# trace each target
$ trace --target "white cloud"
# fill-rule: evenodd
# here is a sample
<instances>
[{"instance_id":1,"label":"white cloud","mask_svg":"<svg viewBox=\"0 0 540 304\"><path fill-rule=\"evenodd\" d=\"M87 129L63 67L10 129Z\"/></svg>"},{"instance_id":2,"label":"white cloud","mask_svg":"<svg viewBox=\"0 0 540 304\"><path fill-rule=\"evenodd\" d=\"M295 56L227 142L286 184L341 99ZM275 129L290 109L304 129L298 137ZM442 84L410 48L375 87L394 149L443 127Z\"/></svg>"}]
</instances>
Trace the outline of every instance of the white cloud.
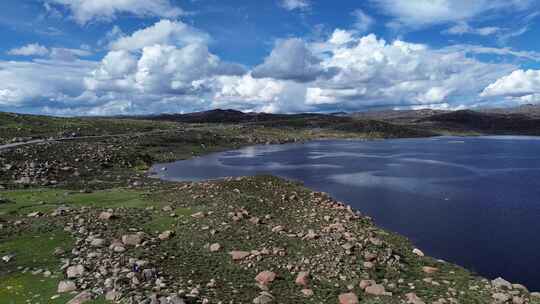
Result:
<instances>
[{"instance_id":1,"label":"white cloud","mask_svg":"<svg viewBox=\"0 0 540 304\"><path fill-rule=\"evenodd\" d=\"M518 51L508 47L501 48L487 47L479 45L456 44L444 48L445 50L450 51L459 52L459 51L467 53L476 54L489 54L514 57L520 59L529 60L540 61L540 53L533 51Z\"/></svg>"},{"instance_id":2,"label":"white cloud","mask_svg":"<svg viewBox=\"0 0 540 304\"><path fill-rule=\"evenodd\" d=\"M148 46L159 44L160 45L171 45L184 46L190 44L205 44L211 39L207 34L180 21L162 20L149 27L136 31L132 35L125 37L120 36L116 41L111 42L110 47L114 50L138 50ZM117 32L112 34L118 35L118 30Z\"/></svg>"},{"instance_id":3,"label":"white cloud","mask_svg":"<svg viewBox=\"0 0 540 304\"><path fill-rule=\"evenodd\" d=\"M51 59L65 61L72 61L77 59L81 57L86 57L92 55L91 51L84 49L57 48L48 48L41 45L37 43L33 43L22 47L13 49L8 51L7 54L11 55L24 56L46 57L50 57Z\"/></svg>"},{"instance_id":4,"label":"white cloud","mask_svg":"<svg viewBox=\"0 0 540 304\"><path fill-rule=\"evenodd\" d=\"M327 68L339 68L339 73L330 79L324 81L320 80L309 84L305 102L309 105L336 107L347 109L356 109L372 106L432 105L442 103L449 103L462 98L474 100L485 86L516 67L511 65L483 63L467 56L464 51L443 49L435 50L423 45L404 42L399 40L389 43L372 35L368 35L343 45L333 43L329 45L332 55L322 60L321 65Z\"/></svg>"},{"instance_id":5,"label":"white cloud","mask_svg":"<svg viewBox=\"0 0 540 304\"><path fill-rule=\"evenodd\" d=\"M503 77L488 85L482 92L482 96L487 97L501 96L516 97L524 97L536 94L540 94L540 70L526 70L519 69Z\"/></svg>"},{"instance_id":6,"label":"white cloud","mask_svg":"<svg viewBox=\"0 0 540 304\"><path fill-rule=\"evenodd\" d=\"M217 107L256 111L285 112L310 111L360 110L373 107L398 108L454 108L475 105L490 99L504 99L511 95L518 102L535 101L540 95L540 72L521 71L524 75L508 77L517 67L510 64L481 62L470 55L481 53L490 53L521 58L539 55L534 53L477 46L463 45L434 49L428 46L399 40L387 42L372 35L360 36L357 30L335 30L330 37L310 42L297 38L278 41L274 49L262 63L249 71L240 65L223 61L208 49L209 35L179 22L165 20L138 31L129 36L122 35L110 44L112 48L99 62L78 59L89 52L83 48L76 51L70 61L51 53L61 54L61 48L47 48L49 59L35 59L29 62L14 62L0 61L0 110L29 109L33 111L64 115L81 114L87 115L130 114L195 111Z\"/></svg>"},{"instance_id":7,"label":"white cloud","mask_svg":"<svg viewBox=\"0 0 540 304\"><path fill-rule=\"evenodd\" d=\"M358 31L362 33L368 31L375 22L375 20L364 12L363 10L359 9L355 10L352 14L355 18L355 21L353 27Z\"/></svg>"},{"instance_id":8,"label":"white cloud","mask_svg":"<svg viewBox=\"0 0 540 304\"><path fill-rule=\"evenodd\" d=\"M475 28L470 26L467 22L461 21L456 24L448 29L449 30L444 31L444 33L455 35L472 34L484 36L487 36L495 34L501 31L502 30L498 27L487 27Z\"/></svg>"},{"instance_id":9,"label":"white cloud","mask_svg":"<svg viewBox=\"0 0 540 304\"><path fill-rule=\"evenodd\" d=\"M264 63L254 68L252 73L254 78L271 78L285 80L294 80L300 82L307 82L312 81L320 77L327 77L334 73L334 69L325 69L320 64L320 60L314 56L303 40L296 38L289 39L278 41L271 53L264 61Z\"/></svg>"},{"instance_id":10,"label":"white cloud","mask_svg":"<svg viewBox=\"0 0 540 304\"><path fill-rule=\"evenodd\" d=\"M7 54L11 55L24 56L46 56L49 54L49 50L45 47L37 43L33 43L19 48L15 48L8 51Z\"/></svg>"},{"instance_id":11,"label":"white cloud","mask_svg":"<svg viewBox=\"0 0 540 304\"><path fill-rule=\"evenodd\" d=\"M217 79L211 106L215 108L232 107L239 109L250 111L265 112L288 112L303 111L310 108L301 101L305 98L306 88L305 84L268 78L255 79L249 73L242 76L222 76Z\"/></svg>"},{"instance_id":12,"label":"white cloud","mask_svg":"<svg viewBox=\"0 0 540 304\"><path fill-rule=\"evenodd\" d=\"M532 2L531 0L477 0L473 1L469 0L434 0L430 1L420 0L370 0L374 3L386 14L395 18L397 23L402 25L415 27L433 24L438 24L452 22L457 22L470 19L475 16L486 13L503 10L522 10L528 7Z\"/></svg>"},{"instance_id":13,"label":"white cloud","mask_svg":"<svg viewBox=\"0 0 540 304\"><path fill-rule=\"evenodd\" d=\"M330 43L339 45L348 43L354 40L353 35L350 31L340 29L336 29L331 36L329 40Z\"/></svg>"},{"instance_id":14,"label":"white cloud","mask_svg":"<svg viewBox=\"0 0 540 304\"><path fill-rule=\"evenodd\" d=\"M311 4L310 0L280 0L280 6L290 11L295 10L305 10L310 8Z\"/></svg>"},{"instance_id":15,"label":"white cloud","mask_svg":"<svg viewBox=\"0 0 540 304\"><path fill-rule=\"evenodd\" d=\"M128 37L123 37L111 43L112 49L104 58L99 67L92 72L85 80L86 88L99 94L109 91L139 94L150 94L165 99L175 95L196 97L208 94L215 77L222 75L236 75L244 73L244 69L241 65L223 62L215 55L210 53L205 43L209 40L208 35L182 23L163 20L150 27L138 31Z\"/></svg>"},{"instance_id":16,"label":"white cloud","mask_svg":"<svg viewBox=\"0 0 540 304\"><path fill-rule=\"evenodd\" d=\"M94 19L109 21L114 19L117 14L126 13L132 14L138 16L153 16L170 18L174 18L184 14L182 9L171 4L170 0L82 0L45 0L47 3L67 6L73 14L73 18L80 24L85 24Z\"/></svg>"},{"instance_id":17,"label":"white cloud","mask_svg":"<svg viewBox=\"0 0 540 304\"><path fill-rule=\"evenodd\" d=\"M95 63L87 61L76 61L72 62L49 60L39 60L32 62L0 61L0 105L7 107L17 107L28 106L39 107L44 105L62 103L63 98L67 96L78 96L84 89L82 78L85 74L90 72L95 66Z\"/></svg>"}]
</instances>

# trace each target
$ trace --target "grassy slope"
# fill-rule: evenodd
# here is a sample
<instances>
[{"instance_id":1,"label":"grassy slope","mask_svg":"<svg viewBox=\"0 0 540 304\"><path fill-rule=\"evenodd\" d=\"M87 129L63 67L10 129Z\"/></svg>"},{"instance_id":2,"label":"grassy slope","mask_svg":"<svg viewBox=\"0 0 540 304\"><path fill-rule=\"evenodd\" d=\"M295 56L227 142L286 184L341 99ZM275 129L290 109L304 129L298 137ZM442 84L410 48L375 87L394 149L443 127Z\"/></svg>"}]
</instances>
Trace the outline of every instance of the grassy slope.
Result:
<instances>
[{"instance_id":1,"label":"grassy slope","mask_svg":"<svg viewBox=\"0 0 540 304\"><path fill-rule=\"evenodd\" d=\"M135 132L145 132L157 130L168 130L174 128L175 124L166 122L162 122L124 119L126 120L99 118L65 118L34 115L25 115L0 112L0 144L10 142L14 138L24 138L28 137L35 138L41 138L70 136L71 133L75 133L80 136L120 134Z\"/></svg>"}]
</instances>

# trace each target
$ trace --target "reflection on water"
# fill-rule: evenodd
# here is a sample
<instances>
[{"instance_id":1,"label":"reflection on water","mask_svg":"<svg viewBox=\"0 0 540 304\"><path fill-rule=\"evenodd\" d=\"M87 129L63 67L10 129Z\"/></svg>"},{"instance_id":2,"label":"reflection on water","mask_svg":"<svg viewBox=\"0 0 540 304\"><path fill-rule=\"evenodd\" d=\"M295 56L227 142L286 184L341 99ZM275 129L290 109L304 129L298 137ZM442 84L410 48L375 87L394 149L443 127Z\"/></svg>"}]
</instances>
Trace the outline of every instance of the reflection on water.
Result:
<instances>
[{"instance_id":1,"label":"reflection on water","mask_svg":"<svg viewBox=\"0 0 540 304\"><path fill-rule=\"evenodd\" d=\"M523 283L533 289L540 290L540 274L530 265L536 265L540 257L540 199L540 137L527 137L496 136L492 137L460 138L448 137L375 141L317 141L309 143L250 147L169 164L156 165L154 170L159 177L170 180L200 180L261 174L270 174L302 181L310 188L330 193L334 197L373 217L380 226L407 236L418 246L433 256L457 263L490 277L502 276L512 281Z\"/></svg>"}]
</instances>

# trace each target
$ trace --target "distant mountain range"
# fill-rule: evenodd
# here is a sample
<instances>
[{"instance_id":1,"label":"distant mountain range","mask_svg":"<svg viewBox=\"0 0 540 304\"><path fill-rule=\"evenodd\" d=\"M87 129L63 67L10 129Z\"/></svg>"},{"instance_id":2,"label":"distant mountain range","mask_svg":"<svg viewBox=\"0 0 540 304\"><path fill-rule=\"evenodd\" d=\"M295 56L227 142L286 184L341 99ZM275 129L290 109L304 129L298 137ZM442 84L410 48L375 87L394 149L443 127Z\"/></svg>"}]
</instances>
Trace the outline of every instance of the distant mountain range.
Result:
<instances>
[{"instance_id":1,"label":"distant mountain range","mask_svg":"<svg viewBox=\"0 0 540 304\"><path fill-rule=\"evenodd\" d=\"M184 114L165 114L142 116L137 116L138 119L179 122L186 123L220 123L224 124L233 123L265 125L275 127L289 127L332 128L358 131L365 130L376 132L378 130L400 127L409 131L413 129L419 132L450 133L456 133L471 132L485 134L507 134L540 135L540 105L525 105L514 108L508 108L450 111L425 109L421 110L394 110L367 112L349 113L340 112L328 114L305 113L293 114L247 113L235 110L225 109L217 109L208 111Z\"/></svg>"}]
</instances>

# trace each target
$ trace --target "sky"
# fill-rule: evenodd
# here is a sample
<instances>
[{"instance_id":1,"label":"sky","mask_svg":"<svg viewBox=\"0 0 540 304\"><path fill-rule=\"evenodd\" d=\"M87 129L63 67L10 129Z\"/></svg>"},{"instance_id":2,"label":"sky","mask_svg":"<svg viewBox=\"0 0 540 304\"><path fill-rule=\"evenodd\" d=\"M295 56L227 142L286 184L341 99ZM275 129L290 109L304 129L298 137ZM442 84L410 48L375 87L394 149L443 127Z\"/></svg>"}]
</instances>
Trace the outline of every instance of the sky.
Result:
<instances>
[{"instance_id":1,"label":"sky","mask_svg":"<svg viewBox=\"0 0 540 304\"><path fill-rule=\"evenodd\" d=\"M173 113L182 113L220 108L273 113L359 111L386 109L454 109L516 106L540 103L540 0L239 0L1 0L0 9L0 111L67 116Z\"/></svg>"}]
</instances>

